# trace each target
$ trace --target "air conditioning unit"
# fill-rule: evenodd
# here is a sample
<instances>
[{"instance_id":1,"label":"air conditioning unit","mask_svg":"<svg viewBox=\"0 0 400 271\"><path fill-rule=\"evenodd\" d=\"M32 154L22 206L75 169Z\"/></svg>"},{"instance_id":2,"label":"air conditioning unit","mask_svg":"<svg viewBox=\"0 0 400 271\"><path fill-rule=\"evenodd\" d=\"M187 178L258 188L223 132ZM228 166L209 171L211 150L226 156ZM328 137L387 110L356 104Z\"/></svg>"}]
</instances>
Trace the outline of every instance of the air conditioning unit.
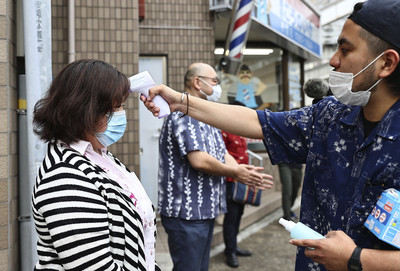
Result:
<instances>
[{"instance_id":1,"label":"air conditioning unit","mask_svg":"<svg viewBox=\"0 0 400 271\"><path fill-rule=\"evenodd\" d=\"M209 0L210 10L218 12L220 11L231 10L234 0Z\"/></svg>"}]
</instances>

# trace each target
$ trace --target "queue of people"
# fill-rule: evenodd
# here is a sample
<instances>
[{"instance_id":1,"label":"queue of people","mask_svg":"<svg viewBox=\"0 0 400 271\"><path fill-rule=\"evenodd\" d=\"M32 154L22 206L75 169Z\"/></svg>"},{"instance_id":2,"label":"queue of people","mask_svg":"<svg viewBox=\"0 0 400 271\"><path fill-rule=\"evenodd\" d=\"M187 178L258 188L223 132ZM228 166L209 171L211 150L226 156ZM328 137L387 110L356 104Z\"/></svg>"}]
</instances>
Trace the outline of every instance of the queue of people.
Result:
<instances>
[{"instance_id":1,"label":"queue of people","mask_svg":"<svg viewBox=\"0 0 400 271\"><path fill-rule=\"evenodd\" d=\"M400 2L396 0L368 0L356 5L353 12L346 21L338 38L338 49L329 62L334 69L330 74L329 83L333 96L325 98L312 106L286 112L257 111L241 106L216 103L221 91L215 70L206 63L193 63L188 69L184 79L185 90L181 93L161 84L149 90L149 97L140 96L143 103L157 117L159 110L151 100L160 94L169 104L172 113L165 119L160 138L159 196L158 209L161 215L161 221L168 235L168 243L175 270L208 270L209 255L215 217L226 211L226 177L263 189L272 188L272 176L262 172L262 168L239 163L227 151L221 134L217 129L242 137L262 139L273 164L305 164L300 221L328 238L318 240L294 239L289 242L298 247L295 270L400 270L400 251L373 236L363 225L382 192L388 188L400 189L399 151L400 113L400 38L398 24L400 17ZM33 121L35 133L48 144L48 150L38 173L32 197L33 216L39 239L37 245L39 260L34 270L160 270L155 260L156 224L155 209L136 175L106 149L123 136L127 124L124 103L129 96L130 84L126 76L107 63L99 60L78 60L65 67L54 79L46 95L35 104ZM236 245L227 248L227 256L240 251Z\"/></svg>"},{"instance_id":2,"label":"queue of people","mask_svg":"<svg viewBox=\"0 0 400 271\"><path fill-rule=\"evenodd\" d=\"M300 221L328 238L316 240L291 240L292 244L298 246L296 261L296 270L400 270L400 251L375 237L363 225L382 192L388 188L400 189L400 172L398 168L400 153L399 142L400 112L400 84L399 67L400 37L398 29L400 2L396 0L388 0L383 3L377 0L368 0L356 4L352 13L346 21L338 38L338 49L329 62L334 69L330 74L329 84L334 97L328 97L311 106L287 112L256 111L238 106L214 103L199 99L181 99L182 94L162 85L152 88L148 97L141 100L156 117L159 110L151 101L155 95L161 95L169 104L172 111L180 111L198 120L230 133L250 138L263 139L272 163L306 163L300 212Z\"/></svg>"},{"instance_id":3,"label":"queue of people","mask_svg":"<svg viewBox=\"0 0 400 271\"><path fill-rule=\"evenodd\" d=\"M38 260L34 270L160 270L155 260L156 226L155 209L135 173L130 171L106 148L123 137L127 123L124 103L129 96L130 84L126 76L107 63L99 60L78 60L68 65L56 76L44 97L37 102L34 109L34 132L44 141L48 143L48 151L39 170L32 198L33 215L39 239L37 244ZM225 175L260 189L272 188L272 176L261 172L264 168L240 164L227 152L221 133L215 128L189 117L182 118L182 113L175 112L166 117L160 139L160 179L158 211L161 215L161 221L168 234L169 247L175 270L208 270L209 257L215 217L226 211L225 186ZM209 64L193 63L184 77L186 95L217 101L220 91L215 71Z\"/></svg>"}]
</instances>

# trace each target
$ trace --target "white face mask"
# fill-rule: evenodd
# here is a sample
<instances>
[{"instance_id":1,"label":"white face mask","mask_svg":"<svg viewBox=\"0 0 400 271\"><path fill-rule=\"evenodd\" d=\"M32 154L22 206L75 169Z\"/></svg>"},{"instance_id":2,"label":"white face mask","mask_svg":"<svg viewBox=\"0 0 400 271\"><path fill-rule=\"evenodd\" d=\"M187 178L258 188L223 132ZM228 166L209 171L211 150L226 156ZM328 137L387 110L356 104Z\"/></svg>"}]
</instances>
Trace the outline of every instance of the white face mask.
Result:
<instances>
[{"instance_id":1,"label":"white face mask","mask_svg":"<svg viewBox=\"0 0 400 271\"><path fill-rule=\"evenodd\" d=\"M205 93L200 89L200 92L207 97L207 100L214 102L218 102L220 98L222 93L222 89L220 85L218 84L214 86L211 85L205 81L203 79L199 78L202 82L209 86L213 89L213 93L210 95L208 95Z\"/></svg>"},{"instance_id":2,"label":"white face mask","mask_svg":"<svg viewBox=\"0 0 400 271\"><path fill-rule=\"evenodd\" d=\"M383 79L380 79L373 85L368 89L364 91L360 91L354 92L352 91L353 79L364 71L369 67L386 52L383 52L363 69L355 75L351 73L345 73L334 71L329 72L329 85L332 92L335 97L342 103L347 105L364 106L368 103L371 94L370 91L372 89Z\"/></svg>"}]
</instances>

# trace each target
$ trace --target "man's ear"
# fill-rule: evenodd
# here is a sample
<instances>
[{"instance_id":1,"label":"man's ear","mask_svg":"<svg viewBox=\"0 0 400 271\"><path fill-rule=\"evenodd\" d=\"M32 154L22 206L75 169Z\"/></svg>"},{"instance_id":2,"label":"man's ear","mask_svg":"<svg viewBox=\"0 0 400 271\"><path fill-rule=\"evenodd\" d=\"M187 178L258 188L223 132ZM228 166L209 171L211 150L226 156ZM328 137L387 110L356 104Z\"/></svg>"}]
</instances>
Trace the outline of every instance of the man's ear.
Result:
<instances>
[{"instance_id":1,"label":"man's ear","mask_svg":"<svg viewBox=\"0 0 400 271\"><path fill-rule=\"evenodd\" d=\"M193 86L198 90L202 89L201 88L200 84L198 83L200 82L199 77L194 77L193 82Z\"/></svg>"},{"instance_id":2,"label":"man's ear","mask_svg":"<svg viewBox=\"0 0 400 271\"><path fill-rule=\"evenodd\" d=\"M399 60L400 58L398 52L392 49L388 49L383 56L383 60L384 60L382 69L379 75L382 78L384 78L388 76L393 73L396 68L399 64Z\"/></svg>"}]
</instances>

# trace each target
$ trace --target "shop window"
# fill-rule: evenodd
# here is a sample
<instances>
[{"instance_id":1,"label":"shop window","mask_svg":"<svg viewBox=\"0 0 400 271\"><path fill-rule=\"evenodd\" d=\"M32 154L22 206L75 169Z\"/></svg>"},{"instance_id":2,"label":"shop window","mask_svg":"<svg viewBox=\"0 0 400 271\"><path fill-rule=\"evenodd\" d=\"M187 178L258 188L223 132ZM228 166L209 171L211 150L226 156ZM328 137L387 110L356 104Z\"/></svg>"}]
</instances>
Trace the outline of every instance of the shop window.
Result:
<instances>
[{"instance_id":1,"label":"shop window","mask_svg":"<svg viewBox=\"0 0 400 271\"><path fill-rule=\"evenodd\" d=\"M301 64L298 58L294 56L291 54L289 54L288 69L288 76L289 98L289 109L293 109L302 107L302 102L301 87L302 89L301 80Z\"/></svg>"},{"instance_id":2,"label":"shop window","mask_svg":"<svg viewBox=\"0 0 400 271\"><path fill-rule=\"evenodd\" d=\"M236 75L227 74L222 71L218 71L218 75L221 82L222 92L221 102L230 104L239 102L250 108L262 110L267 108L274 111L282 110L281 77L281 69L282 51L278 48L266 48L264 49L248 49L244 54L241 67ZM219 63L222 55L216 53L216 63Z\"/></svg>"}]
</instances>

